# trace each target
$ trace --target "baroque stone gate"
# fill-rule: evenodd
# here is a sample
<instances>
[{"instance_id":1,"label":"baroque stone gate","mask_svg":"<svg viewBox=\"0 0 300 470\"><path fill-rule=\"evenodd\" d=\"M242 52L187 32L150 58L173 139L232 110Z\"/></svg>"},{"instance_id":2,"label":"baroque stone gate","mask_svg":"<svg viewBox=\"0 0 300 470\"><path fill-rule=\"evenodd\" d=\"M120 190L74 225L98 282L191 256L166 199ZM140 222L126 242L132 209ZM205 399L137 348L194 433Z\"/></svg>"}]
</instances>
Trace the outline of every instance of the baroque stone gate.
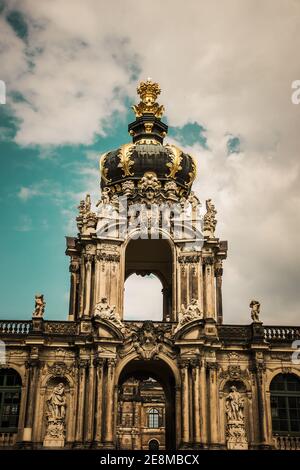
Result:
<instances>
[{"instance_id":1,"label":"baroque stone gate","mask_svg":"<svg viewBox=\"0 0 300 470\"><path fill-rule=\"evenodd\" d=\"M296 361L292 362L293 342L300 339L300 327L264 326L260 319L259 302L253 300L250 305L252 322L248 325L227 325L223 323L222 298L223 263L227 255L227 243L216 236L216 210L211 200L206 201L204 211L191 189L196 173L196 161L175 145L163 144L168 128L161 120L164 108L156 102L160 90L157 84L148 80L138 86L141 102L133 108L137 118L128 127L133 141L103 155L100 160L101 178L101 199L97 204L97 212L92 211L90 196L80 203L77 219L78 237L67 237L67 254L70 258L70 304L68 321L44 321L45 300L41 294L36 296L35 309L31 321L0 320L0 336L6 346L6 359L0 370L0 391L4 397L0 405L0 447L58 448L149 448L153 435L144 423L143 432L150 442L141 440L140 434L142 416L141 393L132 398L130 423L118 420L122 388L129 378L139 382L146 380L151 390L151 380L159 384L164 421L159 424L165 433L164 441L156 441L159 448L255 449L260 448L294 449L300 447L300 371ZM123 317L124 305L124 282L133 273L143 275L155 274L163 285L163 316L161 321L125 321ZM159 423L154 406L146 408L152 413L151 424ZM147 394L147 400L151 403L151 392Z\"/></svg>"}]
</instances>

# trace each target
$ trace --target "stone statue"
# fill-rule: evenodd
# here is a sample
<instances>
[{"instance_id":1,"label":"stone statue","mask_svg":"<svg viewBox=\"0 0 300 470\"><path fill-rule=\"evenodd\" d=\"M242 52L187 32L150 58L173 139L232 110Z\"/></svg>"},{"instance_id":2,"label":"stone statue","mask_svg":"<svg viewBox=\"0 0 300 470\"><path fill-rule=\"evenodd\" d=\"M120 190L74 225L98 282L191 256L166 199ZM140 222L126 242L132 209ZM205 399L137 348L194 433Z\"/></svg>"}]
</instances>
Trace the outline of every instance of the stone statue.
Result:
<instances>
[{"instance_id":1,"label":"stone statue","mask_svg":"<svg viewBox=\"0 0 300 470\"><path fill-rule=\"evenodd\" d=\"M251 316L253 323L260 323L260 317L259 319L260 311L260 302L256 301L257 300L252 300L250 303L249 307L251 308Z\"/></svg>"},{"instance_id":2,"label":"stone statue","mask_svg":"<svg viewBox=\"0 0 300 470\"><path fill-rule=\"evenodd\" d=\"M116 306L109 306L108 301L106 297L102 297L100 301L96 305L94 311L94 317L98 317L102 319L110 321L112 323L119 328L123 329L123 325L120 318L119 314L115 311Z\"/></svg>"},{"instance_id":3,"label":"stone statue","mask_svg":"<svg viewBox=\"0 0 300 470\"><path fill-rule=\"evenodd\" d=\"M181 306L181 310L179 316L179 322L177 327L175 331L177 331L181 328L186 324L194 320L198 319L198 320L203 318L203 314L201 311L198 300L193 298L190 304L185 309L184 305Z\"/></svg>"},{"instance_id":4,"label":"stone statue","mask_svg":"<svg viewBox=\"0 0 300 470\"><path fill-rule=\"evenodd\" d=\"M233 450L244 450L248 448L248 443L247 439L245 426L244 405L244 400L240 393L235 386L231 386L230 391L225 400L225 413L227 418L226 429L226 434L227 448Z\"/></svg>"},{"instance_id":5,"label":"stone statue","mask_svg":"<svg viewBox=\"0 0 300 470\"><path fill-rule=\"evenodd\" d=\"M36 294L35 297L35 309L33 313L33 317L36 318L42 318L44 313L46 303L44 300L44 295L42 294Z\"/></svg>"},{"instance_id":6,"label":"stone statue","mask_svg":"<svg viewBox=\"0 0 300 470\"><path fill-rule=\"evenodd\" d=\"M228 421L243 421L244 419L244 401L240 394L235 386L230 387L230 391L225 400L226 406L225 404L226 413Z\"/></svg>"},{"instance_id":7,"label":"stone statue","mask_svg":"<svg viewBox=\"0 0 300 470\"><path fill-rule=\"evenodd\" d=\"M44 440L44 447L64 447L65 439L65 427L66 405L66 401L64 385L63 383L60 383L54 387L52 392L50 396L47 401L47 429L46 434Z\"/></svg>"},{"instance_id":8,"label":"stone statue","mask_svg":"<svg viewBox=\"0 0 300 470\"><path fill-rule=\"evenodd\" d=\"M47 401L49 413L49 417L55 420L60 419L64 419L65 417L66 407L66 403L65 392L63 383L59 383L58 385L54 387L52 393Z\"/></svg>"},{"instance_id":9,"label":"stone statue","mask_svg":"<svg viewBox=\"0 0 300 470\"><path fill-rule=\"evenodd\" d=\"M217 222L216 217L217 212L214 205L211 200L212 199L208 199L207 201L206 199L206 214L205 212L203 223L204 221L204 235L207 235L214 238L214 234Z\"/></svg>"}]
</instances>

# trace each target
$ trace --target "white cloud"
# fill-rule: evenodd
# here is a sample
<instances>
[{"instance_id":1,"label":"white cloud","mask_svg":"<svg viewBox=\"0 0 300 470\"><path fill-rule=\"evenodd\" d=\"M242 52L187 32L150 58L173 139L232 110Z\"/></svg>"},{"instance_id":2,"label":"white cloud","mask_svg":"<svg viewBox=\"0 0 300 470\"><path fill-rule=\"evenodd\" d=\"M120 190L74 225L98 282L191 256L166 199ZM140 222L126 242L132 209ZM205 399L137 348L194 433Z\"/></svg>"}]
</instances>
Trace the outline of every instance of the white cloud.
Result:
<instances>
[{"instance_id":1,"label":"white cloud","mask_svg":"<svg viewBox=\"0 0 300 470\"><path fill-rule=\"evenodd\" d=\"M28 46L21 42L1 18L0 39L4 45L1 61L3 77L7 82L8 88L20 90L26 101L11 104L21 123L15 140L20 144L60 145L67 142L73 144L92 142L95 133L104 133L103 124L113 110L124 111L123 98L128 95L132 100L135 92L131 79L132 66L139 67L141 78L151 76L161 84L163 92L160 100L166 107L169 124L177 127L195 121L205 126L209 151L195 145L190 149L198 159L199 178L195 186L203 199L212 196L216 203L219 222L216 232L229 241L229 256L224 267L225 321L249 321L248 303L253 296L262 300L262 317L269 322L299 322L299 271L298 234L300 226L299 165L299 147L300 107L291 103L291 82L300 78L300 63L298 50L300 23L300 3L293 0L245 0L205 1L153 0L150 5L141 2L116 0L110 2L93 0L51 1L10 1L26 15L29 26ZM84 173L86 192L98 192L98 169L95 163L95 172L88 170ZM242 153L228 157L226 146L228 134L241 137ZM34 64L30 70L26 64L29 53Z\"/></svg>"},{"instance_id":2,"label":"white cloud","mask_svg":"<svg viewBox=\"0 0 300 470\"><path fill-rule=\"evenodd\" d=\"M42 194L40 190L36 188L32 187L21 187L18 193L17 194L18 198L22 200L22 201L26 201L31 198Z\"/></svg>"}]
</instances>

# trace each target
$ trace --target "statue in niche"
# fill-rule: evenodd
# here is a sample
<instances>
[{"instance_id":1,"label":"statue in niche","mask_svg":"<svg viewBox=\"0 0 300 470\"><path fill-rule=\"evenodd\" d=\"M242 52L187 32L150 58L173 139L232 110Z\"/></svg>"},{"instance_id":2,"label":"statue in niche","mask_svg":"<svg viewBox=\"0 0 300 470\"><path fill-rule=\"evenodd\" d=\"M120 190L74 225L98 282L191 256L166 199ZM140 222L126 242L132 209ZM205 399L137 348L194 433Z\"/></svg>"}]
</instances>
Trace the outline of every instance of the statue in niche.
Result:
<instances>
[{"instance_id":1,"label":"statue in niche","mask_svg":"<svg viewBox=\"0 0 300 470\"><path fill-rule=\"evenodd\" d=\"M250 303L249 307L251 308L251 316L253 323L260 323L260 316L259 318L260 312L260 302L259 302L256 300L252 300Z\"/></svg>"},{"instance_id":2,"label":"statue in niche","mask_svg":"<svg viewBox=\"0 0 300 470\"><path fill-rule=\"evenodd\" d=\"M35 309L33 313L33 317L36 318L42 318L44 313L46 303L44 300L44 295L42 294L36 294L35 297Z\"/></svg>"},{"instance_id":3,"label":"statue in niche","mask_svg":"<svg viewBox=\"0 0 300 470\"><path fill-rule=\"evenodd\" d=\"M244 450L248 448L248 443L247 439L245 426L244 405L244 400L240 393L235 386L231 386L229 394L225 397L225 412L227 420L226 435L227 444L227 448L233 450Z\"/></svg>"},{"instance_id":4,"label":"statue in niche","mask_svg":"<svg viewBox=\"0 0 300 470\"><path fill-rule=\"evenodd\" d=\"M243 421L244 419L244 401L240 394L235 386L230 387L230 391L225 400L226 404L226 413L228 421Z\"/></svg>"},{"instance_id":5,"label":"statue in niche","mask_svg":"<svg viewBox=\"0 0 300 470\"><path fill-rule=\"evenodd\" d=\"M66 425L65 421L66 411L66 400L64 384L60 383L54 387L52 392L46 403L47 403L47 412L46 416L47 420L47 427L46 434L44 440L44 447L64 447L65 439L65 431Z\"/></svg>"},{"instance_id":6,"label":"statue in niche","mask_svg":"<svg viewBox=\"0 0 300 470\"><path fill-rule=\"evenodd\" d=\"M56 386L55 386L52 393L47 401L49 413L49 417L50 417L55 420L61 419L65 419L66 405L65 391L63 383L60 383Z\"/></svg>"}]
</instances>

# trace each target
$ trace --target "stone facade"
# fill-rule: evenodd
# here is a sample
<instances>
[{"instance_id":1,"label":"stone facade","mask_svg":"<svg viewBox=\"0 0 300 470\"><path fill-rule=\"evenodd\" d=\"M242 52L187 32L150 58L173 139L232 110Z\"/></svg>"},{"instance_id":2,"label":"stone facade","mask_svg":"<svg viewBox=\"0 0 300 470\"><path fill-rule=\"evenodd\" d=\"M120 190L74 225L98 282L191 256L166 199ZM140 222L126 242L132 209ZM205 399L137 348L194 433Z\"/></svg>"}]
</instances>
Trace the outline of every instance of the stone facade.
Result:
<instances>
[{"instance_id":1,"label":"stone facade","mask_svg":"<svg viewBox=\"0 0 300 470\"><path fill-rule=\"evenodd\" d=\"M199 201L190 189L196 172L194 159L174 146L162 144L168 127L160 121L162 110L155 101L159 89L150 82L145 82L139 89L142 101L135 109L138 118L128 126L134 142L101 156L101 196L97 213L92 211L90 196L79 204L78 237L67 237L67 254L70 258L70 304L68 321L48 321L44 319L45 301L42 294L37 294L32 319L27 321L0 320L0 338L6 345L6 359L0 370L0 387L10 404L1 403L0 446L7 448L91 448L114 449L125 445L126 426L120 424L120 414L124 405L124 385L128 379L136 381L152 378L161 385L159 407L164 416L160 449L300 449L300 412L296 405L294 415L280 416L283 401L290 408L289 383L294 380L292 396L299 403L300 366L292 358L294 341L300 339L300 326L265 326L260 319L259 303L252 300L248 326L223 324L222 295L223 263L227 255L227 242L216 237L216 210L211 200L206 201L204 217L199 212ZM162 321L124 321L124 282L131 273L158 275L163 285L164 304ZM135 422L130 445L136 448L146 448L150 441L144 439L143 421ZM276 376L287 386L286 393L272 391ZM155 210L160 203L170 209L167 217ZM132 406L141 407L141 395L134 400L126 400ZM157 394L152 392L144 403L151 404ZM128 211L124 212L122 196L126 196ZM136 204L142 204L142 209L136 210Z\"/></svg>"}]
</instances>

